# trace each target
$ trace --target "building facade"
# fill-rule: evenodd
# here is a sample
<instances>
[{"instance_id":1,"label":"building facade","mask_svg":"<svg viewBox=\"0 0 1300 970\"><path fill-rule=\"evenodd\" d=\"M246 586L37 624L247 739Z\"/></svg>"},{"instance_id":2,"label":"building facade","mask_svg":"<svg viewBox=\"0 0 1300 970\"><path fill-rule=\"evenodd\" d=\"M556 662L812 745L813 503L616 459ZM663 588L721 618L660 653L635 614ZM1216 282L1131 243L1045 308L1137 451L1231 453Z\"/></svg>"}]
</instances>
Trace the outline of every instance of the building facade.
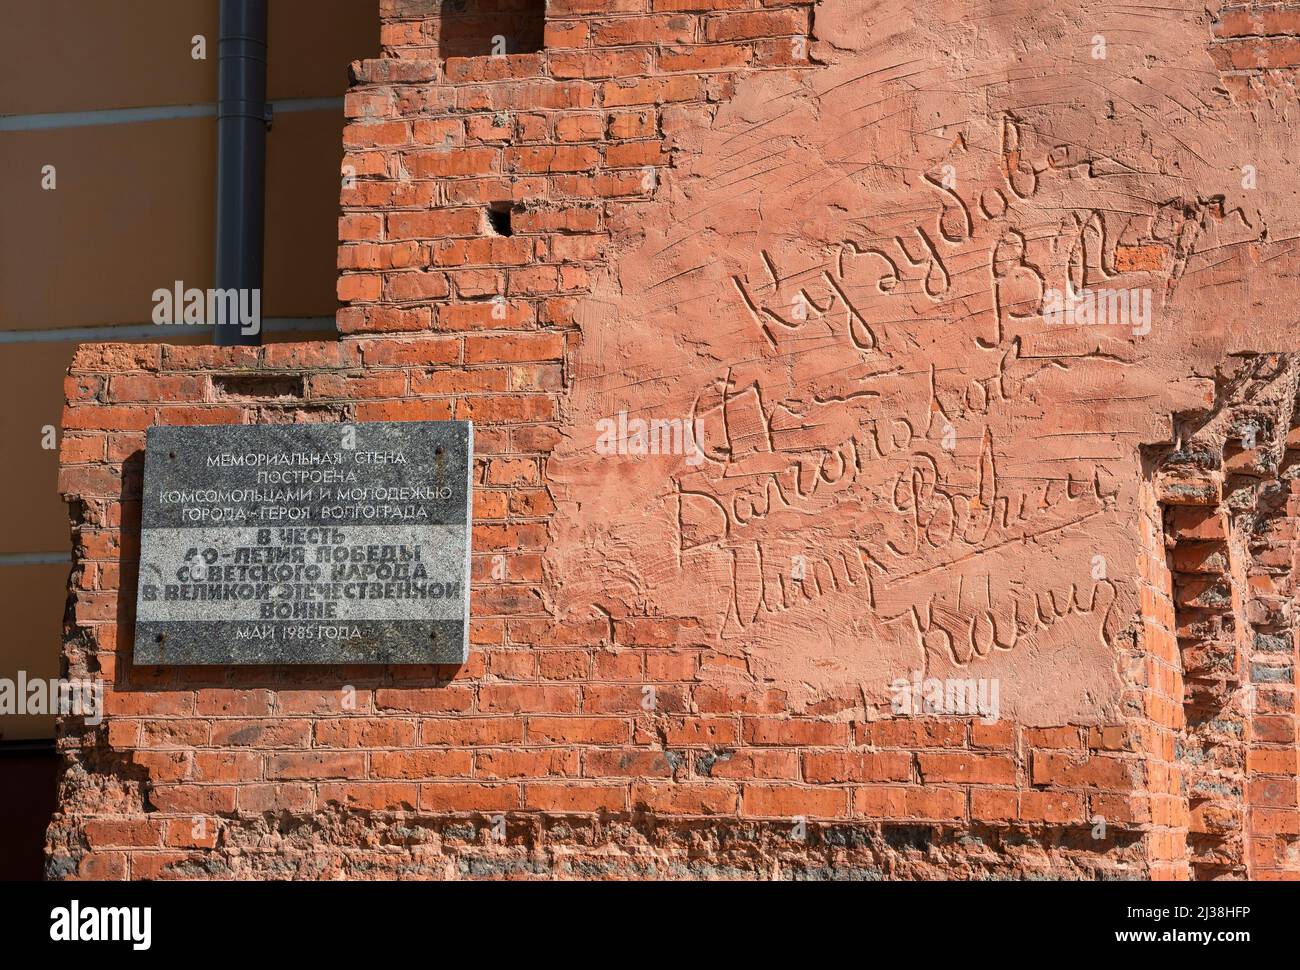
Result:
<instances>
[{"instance_id":1,"label":"building facade","mask_svg":"<svg viewBox=\"0 0 1300 970\"><path fill-rule=\"evenodd\" d=\"M0 14L0 45L11 68L0 79L0 212L0 433L14 445L13 459L0 486L0 599L11 626L0 647L0 684L58 678L71 551L67 510L57 487L65 377L79 341L211 343L211 334L189 326L155 327L151 294L159 287L211 285L213 269L219 0L141 0L128 6L81 0L7 4ZM378 3L361 0L276 0L270 7L268 85L273 117L267 137L267 223L263 321L267 342L334 337L338 178L349 62L379 53ZM13 704L0 702L0 786L16 794L0 808L0 876L39 879L43 864L43 834L56 801L55 717L46 704Z\"/></svg>"},{"instance_id":2,"label":"building facade","mask_svg":"<svg viewBox=\"0 0 1300 970\"><path fill-rule=\"evenodd\" d=\"M345 103L335 338L246 347L97 342L79 346L67 378L58 488L73 510L74 566L63 648L68 673L106 682L104 723L62 720L60 807L47 836L47 875L58 878L1295 878L1300 871L1293 584L1300 524L1295 123L1300 14L1286 5L1136 9L1115 4L934 5L770 0L508 0L479 4L381 0L381 57L355 62ZM144 430L150 426L455 419L474 421L473 590L469 661L456 667L165 667L132 662Z\"/></svg>"}]
</instances>

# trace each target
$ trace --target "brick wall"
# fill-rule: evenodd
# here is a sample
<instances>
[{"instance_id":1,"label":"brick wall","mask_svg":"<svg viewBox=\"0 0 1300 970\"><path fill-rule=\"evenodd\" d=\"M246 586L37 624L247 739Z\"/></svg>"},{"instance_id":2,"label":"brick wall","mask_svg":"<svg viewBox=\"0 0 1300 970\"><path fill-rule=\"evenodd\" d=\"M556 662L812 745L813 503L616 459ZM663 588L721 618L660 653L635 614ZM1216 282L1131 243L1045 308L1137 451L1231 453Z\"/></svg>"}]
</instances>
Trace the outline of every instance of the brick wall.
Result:
<instances>
[{"instance_id":1,"label":"brick wall","mask_svg":"<svg viewBox=\"0 0 1300 970\"><path fill-rule=\"evenodd\" d=\"M1300 6L1290 3L1244 2L1219 4L1213 11L1211 54L1215 65L1223 74L1224 83L1234 95L1249 103L1279 96L1294 97L1300 60Z\"/></svg>"},{"instance_id":2,"label":"brick wall","mask_svg":"<svg viewBox=\"0 0 1300 970\"><path fill-rule=\"evenodd\" d=\"M1210 418L1188 419L1181 448L1164 454L1155 480L1163 497L1176 639L1184 685L1178 756L1187 808L1187 852L1193 878L1295 879L1300 870L1300 804L1296 787L1295 700L1296 630L1289 604L1296 561L1292 495L1296 485L1296 375L1293 364L1269 355L1252 355L1229 362L1219 374L1219 398Z\"/></svg>"},{"instance_id":3,"label":"brick wall","mask_svg":"<svg viewBox=\"0 0 1300 970\"><path fill-rule=\"evenodd\" d=\"M1097 421L1070 406L1059 436L1105 433L1122 484L1093 469L1062 480L1063 492L1097 502L1069 556L1015 583L1064 579L1065 603L1047 592L1009 621L1032 653L975 650L1015 692L1003 717L899 714L879 676L808 690L828 662L764 668L767 646L798 659L852 616L881 613L903 568L863 558L864 574L813 574L781 608L802 617L793 634L725 636L711 626L709 592L726 574L688 572L676 584L702 600L664 604L652 583L674 556L625 546L626 533L584 540L608 503L633 505L634 472L611 461L601 490L573 470L574 441L588 433L580 394L605 375L677 379L673 365L631 351L605 323L607 307L663 299L682 346L704 345L745 313L740 297L767 271L774 289L804 285L793 305L830 320L838 297L814 288L816 271L766 268L682 290L673 263L640 292L634 278L683 238L710 236L698 260L754 250L767 222L791 216L796 253L828 251L820 215L798 222L797 205L848 180L866 147L835 157L830 142L874 135L848 115L877 99L877 74L903 74L884 20L878 47L849 5L749 0L550 0L540 52L526 27L504 28L505 56L444 57L483 36L482 25L450 25L431 0L383 3L384 58L353 65L340 224L338 342L239 348L87 345L68 375L60 487L72 508L75 558L64 655L69 673L105 678L109 718L99 728L64 720L62 808L49 833L48 870L53 877L429 877L1206 878L1296 874L1294 635L1284 604L1295 556L1293 454L1249 479L1250 502L1219 509L1239 396L1205 391L1225 348L1163 349L1177 374L1112 343L1150 386L1090 376L1103 395L1144 402L1138 415L1097 405ZM476 422L471 657L462 668L149 668L130 661L144 430L151 425L455 419ZM921 366L899 347L857 338L850 363L923 375L890 405L931 415L924 436L942 458L943 417L957 426L958 454L979 467L961 486L1006 522L1015 516L993 482L1016 460L988 426L1064 389L1037 390L1037 358L1074 366L1069 347L1034 348L995 307L997 334L974 342L996 376L963 384L961 414L935 368L954 369L952 347ZM1106 254L1081 248L1080 264L1173 285L1220 206L1157 205ZM938 303L937 247L963 241L946 209L924 255L908 241L880 298L934 300L938 321L991 334L971 293ZM998 220L995 187L1017 226L1032 220L1029 129L999 116L978 219ZM1095 611L1079 590L1100 547L1119 595L1101 630L1065 625ZM768 186L754 224L690 223L737 184ZM983 676L975 659L947 667L933 600L918 636L926 672ZM1269 448L1289 429L1295 361L1282 355ZM1206 474L1168 430L1192 414L1215 459ZM999 238L966 234L986 249L995 292L1015 274ZM882 210L905 213L925 186L885 165L873 187L897 175L909 194ZM729 363L774 374L788 367L777 347ZM1034 183L1086 164L1046 152ZM919 490L892 509L925 533ZM1063 526L1006 540L1025 556ZM765 317L776 335L805 322L782 307ZM721 293L736 301L729 317L692 308ZM814 166L785 185L763 181L785 164ZM860 497L865 521L899 475ZM921 564L930 590L959 563ZM506 24L527 23L518 3L493 6ZM588 583L631 591L580 602ZM859 233L840 263L878 243ZM1210 35L1196 34L1201 56L1222 57ZM884 160L908 137L869 148ZM1051 462L1094 454L1069 444ZM1242 707L1248 677L1264 699ZM827 141L812 149L800 141L825 128ZM817 403L857 400L839 389Z\"/></svg>"},{"instance_id":4,"label":"brick wall","mask_svg":"<svg viewBox=\"0 0 1300 970\"><path fill-rule=\"evenodd\" d=\"M107 680L106 724L91 731L68 726L62 815L51 829L51 873L114 878L188 877L491 876L524 872L569 875L686 876L836 873L931 877L1006 870L1092 877L1111 870L1141 875L1162 823L1160 804L1142 791L1159 759L1148 722L1034 728L973 718L889 717L887 711L791 716L780 689L725 689L703 682L708 669L731 661L653 620L557 625L546 614L541 561L550 501L538 469L555 430L535 413L484 405L518 400L475 382L467 394L454 386L470 372L508 374L544 366L503 355L482 369L463 366L480 337L459 335L242 348L93 345L81 348L69 377L61 487L74 506L76 558L66 654L69 671ZM144 430L152 424L230 424L449 417L474 416L477 449L470 661L461 668L144 668L130 663ZM414 386L436 375L451 383L418 396ZM369 849L372 838L402 846L390 853ZM504 840L491 834L504 817Z\"/></svg>"}]
</instances>

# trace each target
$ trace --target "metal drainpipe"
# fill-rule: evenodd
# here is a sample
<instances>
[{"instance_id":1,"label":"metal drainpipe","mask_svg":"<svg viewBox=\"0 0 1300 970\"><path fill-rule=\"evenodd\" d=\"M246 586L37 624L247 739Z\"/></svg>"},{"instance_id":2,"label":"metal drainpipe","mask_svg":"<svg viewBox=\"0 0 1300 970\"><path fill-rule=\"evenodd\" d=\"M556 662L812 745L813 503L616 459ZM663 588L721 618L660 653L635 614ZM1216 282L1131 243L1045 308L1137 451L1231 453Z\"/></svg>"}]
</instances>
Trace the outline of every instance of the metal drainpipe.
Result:
<instances>
[{"instance_id":1,"label":"metal drainpipe","mask_svg":"<svg viewBox=\"0 0 1300 970\"><path fill-rule=\"evenodd\" d=\"M270 116L266 95L267 59L267 0L220 0L218 140L215 287L220 290L238 290L242 307L250 309L249 296L256 290L260 315L263 263L266 139ZM260 318L256 333L244 333L239 325L214 325L214 342L222 346L261 344Z\"/></svg>"}]
</instances>

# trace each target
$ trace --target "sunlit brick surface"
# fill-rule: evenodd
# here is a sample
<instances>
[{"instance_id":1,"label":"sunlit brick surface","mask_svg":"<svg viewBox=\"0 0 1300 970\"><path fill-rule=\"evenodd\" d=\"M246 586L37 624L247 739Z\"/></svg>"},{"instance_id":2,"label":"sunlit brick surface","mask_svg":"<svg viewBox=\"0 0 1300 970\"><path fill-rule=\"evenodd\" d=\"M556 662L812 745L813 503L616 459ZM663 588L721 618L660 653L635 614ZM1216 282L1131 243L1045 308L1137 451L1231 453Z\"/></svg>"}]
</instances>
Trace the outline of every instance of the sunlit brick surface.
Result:
<instances>
[{"instance_id":1,"label":"sunlit brick surface","mask_svg":"<svg viewBox=\"0 0 1300 970\"><path fill-rule=\"evenodd\" d=\"M340 225L338 342L245 349L86 346L69 376L61 488L72 504L77 547L66 651L69 669L112 682L105 725L65 724L63 811L49 832L49 870L54 876L300 878L1295 878L1300 871L1293 601L1298 509L1296 109L1293 7L909 4L760 0L550 0L540 52L441 59L434 2L384 3L385 57L353 65ZM133 667L129 655L143 431L149 424L442 419L475 421L474 584L470 659L462 668L173 669Z\"/></svg>"}]
</instances>

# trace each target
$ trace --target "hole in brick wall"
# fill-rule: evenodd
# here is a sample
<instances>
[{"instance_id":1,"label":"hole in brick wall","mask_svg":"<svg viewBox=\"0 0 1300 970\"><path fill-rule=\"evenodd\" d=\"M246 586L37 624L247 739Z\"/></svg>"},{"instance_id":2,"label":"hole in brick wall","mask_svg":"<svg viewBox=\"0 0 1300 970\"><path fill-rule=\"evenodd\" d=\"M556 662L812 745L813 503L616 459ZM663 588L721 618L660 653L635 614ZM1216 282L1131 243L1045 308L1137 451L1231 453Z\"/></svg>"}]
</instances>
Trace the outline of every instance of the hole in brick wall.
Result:
<instances>
[{"instance_id":1,"label":"hole in brick wall","mask_svg":"<svg viewBox=\"0 0 1300 970\"><path fill-rule=\"evenodd\" d=\"M438 42L440 57L471 57L539 52L543 49L546 6L545 0L443 0L440 6L438 20Z\"/></svg>"},{"instance_id":2,"label":"hole in brick wall","mask_svg":"<svg viewBox=\"0 0 1300 970\"><path fill-rule=\"evenodd\" d=\"M488 211L488 219L490 227L499 236L513 236L511 205L507 203L492 203Z\"/></svg>"},{"instance_id":3,"label":"hole in brick wall","mask_svg":"<svg viewBox=\"0 0 1300 970\"><path fill-rule=\"evenodd\" d=\"M301 399L304 394L304 379L300 376L261 374L234 374L213 377L213 386L215 394L218 398L226 398L267 400Z\"/></svg>"}]
</instances>

